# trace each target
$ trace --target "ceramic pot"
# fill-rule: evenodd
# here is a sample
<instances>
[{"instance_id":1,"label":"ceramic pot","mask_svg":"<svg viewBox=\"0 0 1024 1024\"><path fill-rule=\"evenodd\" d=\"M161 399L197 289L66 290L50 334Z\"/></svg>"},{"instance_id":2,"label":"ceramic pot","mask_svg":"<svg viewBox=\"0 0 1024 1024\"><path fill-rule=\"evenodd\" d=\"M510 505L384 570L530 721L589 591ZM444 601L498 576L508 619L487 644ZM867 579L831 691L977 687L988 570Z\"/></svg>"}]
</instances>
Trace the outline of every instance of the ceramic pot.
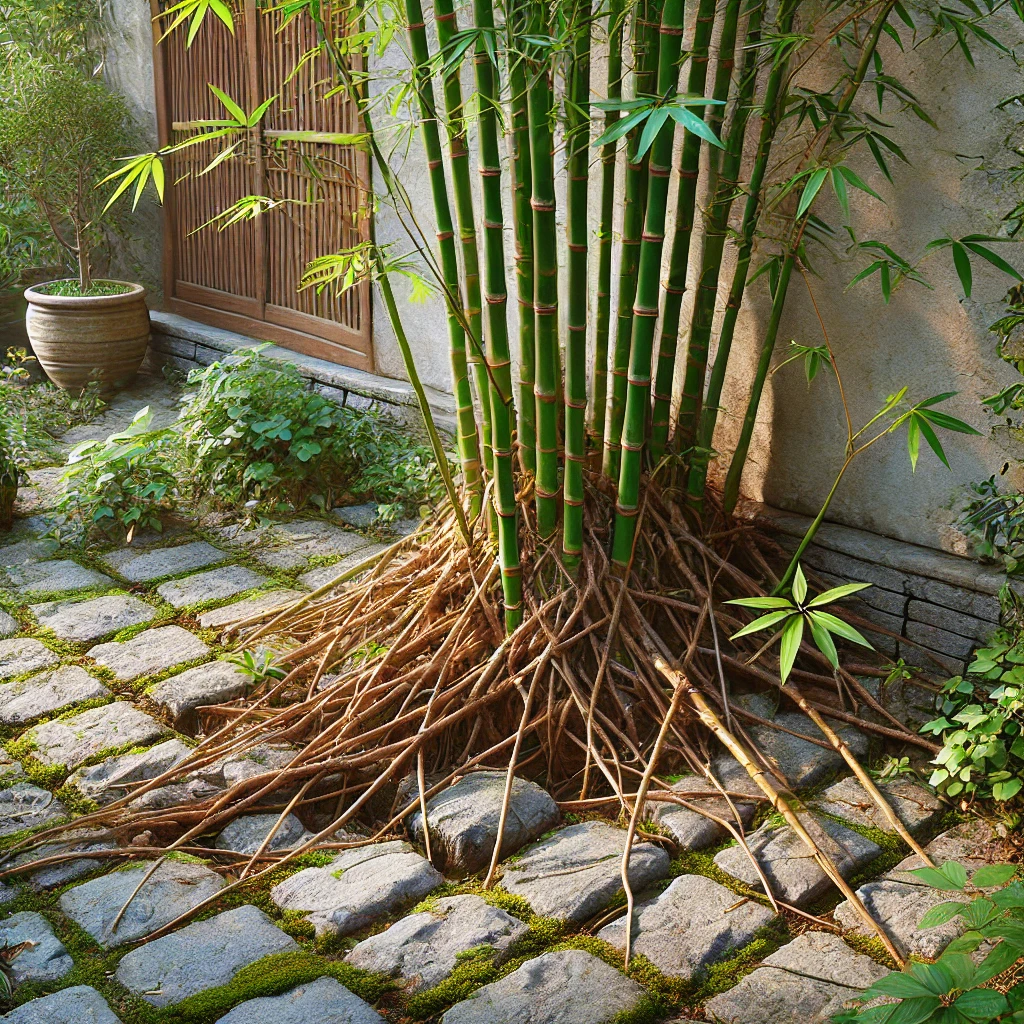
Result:
<instances>
[{"instance_id":1,"label":"ceramic pot","mask_svg":"<svg viewBox=\"0 0 1024 1024\"><path fill-rule=\"evenodd\" d=\"M43 370L54 383L74 393L79 393L92 381L98 382L102 394L109 394L131 381L145 357L150 337L150 322L143 286L124 282L112 282L125 285L129 290L121 294L89 296L48 295L37 286L26 289L24 294L27 301L26 328L33 352Z\"/></svg>"}]
</instances>

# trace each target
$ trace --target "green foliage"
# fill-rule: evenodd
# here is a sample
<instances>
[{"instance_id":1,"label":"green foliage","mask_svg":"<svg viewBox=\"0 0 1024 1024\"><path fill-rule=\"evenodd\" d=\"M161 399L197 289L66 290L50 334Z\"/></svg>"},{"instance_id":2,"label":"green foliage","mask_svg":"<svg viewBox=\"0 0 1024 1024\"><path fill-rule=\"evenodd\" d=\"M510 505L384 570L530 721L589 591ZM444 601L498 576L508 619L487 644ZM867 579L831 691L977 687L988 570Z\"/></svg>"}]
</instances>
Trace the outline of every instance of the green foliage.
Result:
<instances>
[{"instance_id":1,"label":"green foliage","mask_svg":"<svg viewBox=\"0 0 1024 1024\"><path fill-rule=\"evenodd\" d=\"M861 993L858 1006L832 1018L838 1024L980 1024L1024 1021L1024 982L1018 982L1003 993L990 983L1024 956L1024 884L1013 880L1017 869L1011 865L992 865L979 868L968 881L968 871L961 865L952 861L937 868L923 868L911 872L927 885L942 891L962 894L964 898L938 904L927 912L918 926L923 930L937 927L957 918L962 919L964 934L952 942L933 964L909 961L902 971L888 974ZM972 955L984 944L990 949L976 960ZM996 892L983 891L998 887Z\"/></svg>"},{"instance_id":2,"label":"green foliage","mask_svg":"<svg viewBox=\"0 0 1024 1024\"><path fill-rule=\"evenodd\" d=\"M255 652L246 650L236 654L228 655L225 660L239 667L248 678L250 684L257 685L267 682L277 681L284 678L286 670L275 664L275 654L265 648Z\"/></svg>"},{"instance_id":3,"label":"green foliage","mask_svg":"<svg viewBox=\"0 0 1024 1024\"><path fill-rule=\"evenodd\" d=\"M994 475L986 480L972 484L973 495L961 514L959 525L974 542L975 549L980 556L1002 561L1008 573L1015 574L1024 566L1024 494L1013 492L1002 492ZM1018 389L1024 389L1024 383L1011 386Z\"/></svg>"},{"instance_id":4,"label":"green foliage","mask_svg":"<svg viewBox=\"0 0 1024 1024\"><path fill-rule=\"evenodd\" d=\"M111 281L93 281L88 289L83 290L80 281L74 280L58 280L36 286L36 291L49 295L78 297L85 296L105 296L125 294L131 290L130 286Z\"/></svg>"},{"instance_id":5,"label":"green foliage","mask_svg":"<svg viewBox=\"0 0 1024 1024\"><path fill-rule=\"evenodd\" d=\"M79 542L97 534L118 535L118 539L130 541L138 528L162 531L162 514L171 508L176 500L178 484L173 462L175 439L171 430L149 430L153 414L146 407L138 412L127 430L110 435L105 441L88 440L78 445L69 453L68 464L61 478L64 488L52 521L52 531L59 539Z\"/></svg>"},{"instance_id":6,"label":"green foliage","mask_svg":"<svg viewBox=\"0 0 1024 1024\"><path fill-rule=\"evenodd\" d=\"M344 493L370 492L386 503L404 509L437 502L444 489L428 448L394 420L374 413L340 407L309 388L295 367L263 356L257 348L191 373L189 380L197 389L188 397L179 421L182 431L182 477L190 480L194 499L207 500L220 507L248 506L255 511L289 511L312 505L323 510L332 507Z\"/></svg>"},{"instance_id":7,"label":"green foliage","mask_svg":"<svg viewBox=\"0 0 1024 1024\"><path fill-rule=\"evenodd\" d=\"M869 648L870 644L856 629L823 608L866 588L871 584L862 583L848 584L828 590L809 600L806 580L801 567L797 563L792 586L792 599L780 596L757 597L733 600L725 603L768 611L731 636L733 640L762 630L777 629L781 637L780 654L780 680L785 683L792 669L803 638L805 626L809 629L815 645L827 657L834 668L838 670L838 655L832 636L837 636Z\"/></svg>"},{"instance_id":8,"label":"green foliage","mask_svg":"<svg viewBox=\"0 0 1024 1024\"><path fill-rule=\"evenodd\" d=\"M71 60L61 62L43 57L19 55L10 61L0 85L0 170L9 184L30 198L69 257L78 262L83 290L91 284L92 253L105 239L98 219L103 207L103 196L93 187L113 166L116 158L132 149L138 132L124 99ZM117 221L109 220L106 227L117 227Z\"/></svg>"},{"instance_id":9,"label":"green foliage","mask_svg":"<svg viewBox=\"0 0 1024 1024\"><path fill-rule=\"evenodd\" d=\"M1024 711L1024 635L1013 636L1000 630L987 646L977 651L965 677L954 676L943 685L940 701L941 716L924 725L920 731L941 737L943 746L933 762L937 766L928 782L947 796L964 800L990 798L1005 802L1016 797L1024 785L1024 738L1021 731L1021 716Z\"/></svg>"}]
</instances>

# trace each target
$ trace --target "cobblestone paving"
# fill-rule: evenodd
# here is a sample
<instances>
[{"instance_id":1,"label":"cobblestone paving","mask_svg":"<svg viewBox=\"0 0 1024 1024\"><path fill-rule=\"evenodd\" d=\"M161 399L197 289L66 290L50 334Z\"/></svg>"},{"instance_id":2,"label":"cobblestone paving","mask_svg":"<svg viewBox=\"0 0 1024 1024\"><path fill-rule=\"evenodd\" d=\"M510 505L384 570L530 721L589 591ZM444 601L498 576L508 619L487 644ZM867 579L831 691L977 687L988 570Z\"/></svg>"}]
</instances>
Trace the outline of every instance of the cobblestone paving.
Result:
<instances>
[{"instance_id":1,"label":"cobblestone paving","mask_svg":"<svg viewBox=\"0 0 1024 1024\"><path fill-rule=\"evenodd\" d=\"M886 969L863 924L780 821L765 814L740 767L721 756L713 766L735 799L762 868L789 902L836 920L835 931L788 932L797 917L779 918L756 891L760 879L725 832L690 810L651 804L652 831L632 852L631 880L637 892L633 949L643 969L627 978L620 968L625 927L619 869L625 831L611 821L562 818L547 792L523 780L514 787L498 888L486 894L470 876L487 868L495 842L505 774L482 772L462 780L427 803L434 864L423 858L424 821L418 813L409 820L407 839L308 855L264 890L231 901L147 944L141 941L222 889L229 852L252 853L260 848L279 815L246 812L207 843L209 858L108 860L84 858L9 876L0 885L0 943L33 942L14 963L15 1007L0 1020L17 1024L366 1024L384 1019L503 1024L596 1024L671 1016L656 990L681 992L684 1002L719 1024L818 1024ZM117 799L181 761L205 728L204 707L244 696L247 678L223 658L231 650L220 630L232 619L266 611L300 595L374 550L370 508L347 509L331 518L277 524L255 535L187 529L87 556L46 541L40 512L54 501L53 472L37 471L12 534L0 536L0 724L6 752L0 758L0 852L31 833ZM922 933L915 928L931 897L905 873L916 865L831 750L757 725L782 772L806 801L805 822L835 857L901 950L933 957L956 933L953 927ZM984 857L992 834L981 824L955 824L933 794L903 780L889 787L896 812L941 860ZM270 746L252 761L222 761L141 798L152 808L210 794L291 756ZM118 430L147 401L168 421L172 406L164 384L149 383L120 398L99 423L76 429L68 443ZM78 830L42 852L100 854L115 845L108 833ZM279 851L304 842L317 823L291 815L268 848ZM725 816L725 801L699 779L680 779L675 788ZM816 730L801 716L785 711L784 727L813 738ZM865 736L844 727L850 745L867 750ZM0 861L0 870L15 871L25 856ZM771 718L776 709L757 698L757 714Z\"/></svg>"}]
</instances>

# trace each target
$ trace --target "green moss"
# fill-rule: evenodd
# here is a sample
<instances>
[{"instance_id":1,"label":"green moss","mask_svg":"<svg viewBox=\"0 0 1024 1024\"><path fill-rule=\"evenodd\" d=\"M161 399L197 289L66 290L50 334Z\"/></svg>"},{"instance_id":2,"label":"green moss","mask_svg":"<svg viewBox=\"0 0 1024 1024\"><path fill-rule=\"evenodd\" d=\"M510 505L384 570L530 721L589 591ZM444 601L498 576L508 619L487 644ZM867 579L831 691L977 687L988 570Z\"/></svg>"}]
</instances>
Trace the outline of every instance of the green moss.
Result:
<instances>
[{"instance_id":1,"label":"green moss","mask_svg":"<svg viewBox=\"0 0 1024 1024\"><path fill-rule=\"evenodd\" d=\"M73 785L65 783L57 789L55 795L73 815L78 816L95 812L100 809L100 805L93 800L86 797Z\"/></svg>"},{"instance_id":2,"label":"green moss","mask_svg":"<svg viewBox=\"0 0 1024 1024\"><path fill-rule=\"evenodd\" d=\"M848 932L843 934L844 942L857 952L867 956L889 969L897 972L900 968L895 962L879 936L875 935L869 936L857 934L853 932Z\"/></svg>"},{"instance_id":3,"label":"green moss","mask_svg":"<svg viewBox=\"0 0 1024 1024\"><path fill-rule=\"evenodd\" d=\"M467 998L479 988L496 980L503 974L495 959L495 949L488 947L477 947L459 955L454 969L448 977L434 987L409 997L405 1007L410 1017L422 1021L440 1014L450 1006Z\"/></svg>"},{"instance_id":4,"label":"green moss","mask_svg":"<svg viewBox=\"0 0 1024 1024\"><path fill-rule=\"evenodd\" d=\"M711 965L687 998L687 1002L695 1006L701 1005L714 996L732 988L744 977L758 967L766 957L788 942L791 938L783 918L776 918L756 935L750 943L730 958Z\"/></svg>"},{"instance_id":5,"label":"green moss","mask_svg":"<svg viewBox=\"0 0 1024 1024\"><path fill-rule=\"evenodd\" d=\"M498 885L490 889L485 889L479 880L471 880L463 883L448 882L435 889L429 896L414 907L410 913L435 912L437 903L441 899L459 895L477 895L489 905L497 907L514 917L525 922L535 917L529 902L521 897L510 894Z\"/></svg>"}]
</instances>

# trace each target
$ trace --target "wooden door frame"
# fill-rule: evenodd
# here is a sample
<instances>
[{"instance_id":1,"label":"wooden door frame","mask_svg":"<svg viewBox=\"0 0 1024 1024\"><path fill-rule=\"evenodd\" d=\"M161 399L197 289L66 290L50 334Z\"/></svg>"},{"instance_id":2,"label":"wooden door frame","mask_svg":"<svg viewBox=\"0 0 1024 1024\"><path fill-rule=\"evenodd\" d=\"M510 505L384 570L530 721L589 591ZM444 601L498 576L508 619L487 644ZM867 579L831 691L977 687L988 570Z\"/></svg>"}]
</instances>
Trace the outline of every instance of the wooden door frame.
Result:
<instances>
[{"instance_id":1,"label":"wooden door frame","mask_svg":"<svg viewBox=\"0 0 1024 1024\"><path fill-rule=\"evenodd\" d=\"M162 246L164 305L169 311L197 321L261 340L270 341L297 352L356 369L374 373L371 291L367 283L358 286L361 332L342 324L313 317L301 311L274 306L267 310L267 257L266 230L262 215L255 218L256 245L260 258L257 268L257 299L263 318L254 317L237 307L253 302L248 298L219 292L217 298L221 309L202 304L202 293L214 291L188 282L177 282L176 219L175 185L169 181L163 204L163 242ZM153 35L153 59L158 145L165 148L173 140L166 52L160 43L160 0L150 0ZM247 46L249 50L249 84L253 96L260 95L258 67L258 12L255 0L242 0L247 25ZM355 156L361 180L370 183L371 166L367 154L360 149ZM264 161L261 145L257 150L256 177L259 184L264 182ZM318 328L332 337L320 337L305 328Z\"/></svg>"}]
</instances>

